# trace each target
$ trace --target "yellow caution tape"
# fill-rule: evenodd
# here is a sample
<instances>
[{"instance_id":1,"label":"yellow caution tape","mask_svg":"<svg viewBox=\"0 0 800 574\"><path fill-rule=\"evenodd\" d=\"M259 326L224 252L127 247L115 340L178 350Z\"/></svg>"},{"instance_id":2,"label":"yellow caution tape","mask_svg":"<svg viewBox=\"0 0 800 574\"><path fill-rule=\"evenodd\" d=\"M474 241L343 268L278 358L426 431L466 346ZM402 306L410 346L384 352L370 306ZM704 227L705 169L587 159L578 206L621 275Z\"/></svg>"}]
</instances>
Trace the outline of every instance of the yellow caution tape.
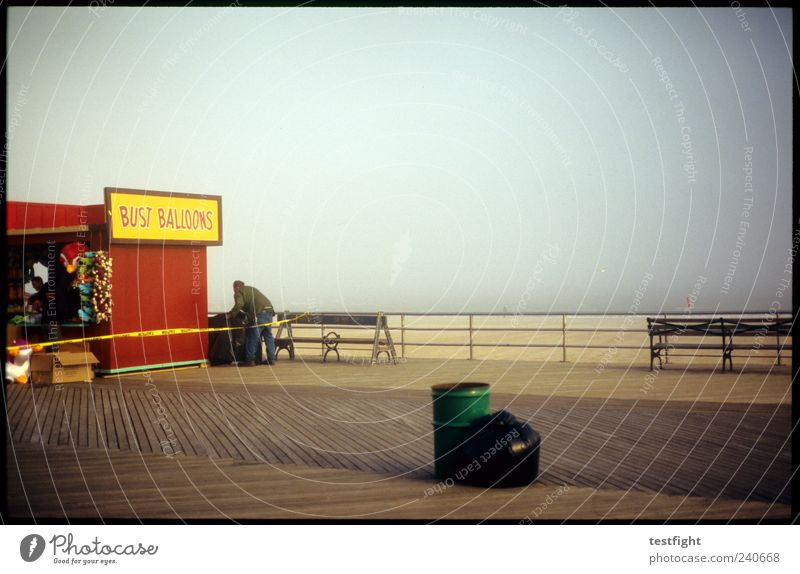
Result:
<instances>
[{"instance_id":1,"label":"yellow caution tape","mask_svg":"<svg viewBox=\"0 0 800 574\"><path fill-rule=\"evenodd\" d=\"M253 328L278 325L295 321L311 313L306 312L291 319L287 319L249 326L209 328L179 328L141 331L121 333L63 340L14 346L6 346L7 351L38 347L50 347L50 346L112 339L119 338L140 338L156 336L160 336L209 332L219 332Z\"/></svg>"}]
</instances>

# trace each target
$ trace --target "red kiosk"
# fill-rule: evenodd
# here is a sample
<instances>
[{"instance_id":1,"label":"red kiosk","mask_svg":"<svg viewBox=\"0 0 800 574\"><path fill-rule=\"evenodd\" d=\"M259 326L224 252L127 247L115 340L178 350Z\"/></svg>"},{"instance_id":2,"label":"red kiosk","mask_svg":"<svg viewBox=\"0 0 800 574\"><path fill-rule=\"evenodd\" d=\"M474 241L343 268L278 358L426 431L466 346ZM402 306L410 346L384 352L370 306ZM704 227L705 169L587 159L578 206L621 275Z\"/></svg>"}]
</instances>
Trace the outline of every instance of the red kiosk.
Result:
<instances>
[{"instance_id":1,"label":"red kiosk","mask_svg":"<svg viewBox=\"0 0 800 574\"><path fill-rule=\"evenodd\" d=\"M62 339L179 328L207 328L207 298L206 247L222 244L221 197L117 188L105 188L105 204L87 206L15 202L7 202L7 217L9 264L9 318L22 309L22 289L25 279L24 266L44 250L55 250L74 242L84 243L89 251L106 250L114 263L111 281L113 308L110 321L99 323L70 323L60 325ZM207 332L173 335L127 338L112 338L88 343L90 351L99 359L98 375L207 364ZM45 326L29 325L7 328L8 340L24 338L32 342L45 340Z\"/></svg>"}]
</instances>

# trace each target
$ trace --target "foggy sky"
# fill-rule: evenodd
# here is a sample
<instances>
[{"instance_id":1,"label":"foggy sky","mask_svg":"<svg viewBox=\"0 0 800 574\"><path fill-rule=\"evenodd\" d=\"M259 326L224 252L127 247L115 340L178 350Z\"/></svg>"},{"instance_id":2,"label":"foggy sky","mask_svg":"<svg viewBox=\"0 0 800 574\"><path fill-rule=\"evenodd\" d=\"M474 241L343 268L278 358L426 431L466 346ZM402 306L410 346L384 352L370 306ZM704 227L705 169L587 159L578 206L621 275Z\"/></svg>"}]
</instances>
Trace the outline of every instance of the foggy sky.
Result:
<instances>
[{"instance_id":1,"label":"foggy sky","mask_svg":"<svg viewBox=\"0 0 800 574\"><path fill-rule=\"evenodd\" d=\"M105 186L223 195L223 247L209 247L209 307L215 311L231 305L230 282L239 278L264 290L279 309L502 312L681 310L690 298L695 310L767 309L777 299L791 247L792 30L790 9L479 9L39 8L9 8L7 110L10 200L89 204L102 203ZM789 288L779 301L783 312L791 307Z\"/></svg>"}]
</instances>

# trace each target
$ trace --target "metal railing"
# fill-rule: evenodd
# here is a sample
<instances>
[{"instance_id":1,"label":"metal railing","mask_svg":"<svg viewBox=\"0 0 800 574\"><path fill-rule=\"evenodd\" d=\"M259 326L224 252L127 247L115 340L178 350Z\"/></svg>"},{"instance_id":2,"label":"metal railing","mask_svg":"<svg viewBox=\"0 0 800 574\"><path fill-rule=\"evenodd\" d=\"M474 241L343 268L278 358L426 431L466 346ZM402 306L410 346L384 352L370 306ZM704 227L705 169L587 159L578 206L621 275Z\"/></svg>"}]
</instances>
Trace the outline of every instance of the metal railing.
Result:
<instances>
[{"instance_id":1,"label":"metal railing","mask_svg":"<svg viewBox=\"0 0 800 574\"><path fill-rule=\"evenodd\" d=\"M393 338L399 333L399 353L401 358L406 358L406 347L421 347L464 348L468 350L468 359L474 360L475 350L480 348L561 349L561 362L568 362L568 349L609 349L637 351L650 348L646 341L641 344L623 344L624 335L630 333L647 334L646 318L651 317L679 319L698 319L718 317L730 318L735 324L736 318L792 318L792 313L775 313L764 311L729 311L710 313L694 312L690 314L657 312L649 313L523 313L438 313L386 312ZM515 343L493 342L479 342L475 340L477 335L494 332L507 334L542 333L560 333L559 342ZM489 327L475 324L478 318L508 319L512 321L535 318L552 320L560 318L560 326L514 327ZM571 343L567 340L569 335L578 333L617 333L621 335L619 344ZM623 319L627 322L642 324L644 328L596 327L570 327L574 319L595 318L599 321L611 319ZM464 340L459 342L409 341L406 334L417 333L465 333ZM452 319L457 318L467 319L465 326L430 326L416 327L407 325L408 318ZM335 325L335 329L366 329L358 326ZM319 329L320 325L296 325L297 330L313 328ZM399 318L399 327L391 325L394 318ZM317 347L297 345L298 349L312 349ZM777 364L781 365L781 350L777 354ZM355 350L358 348L341 346L342 350ZM351 312L353 314L371 314L366 312ZM325 315L321 310L314 314ZM330 314L340 314L343 312L330 312Z\"/></svg>"}]
</instances>

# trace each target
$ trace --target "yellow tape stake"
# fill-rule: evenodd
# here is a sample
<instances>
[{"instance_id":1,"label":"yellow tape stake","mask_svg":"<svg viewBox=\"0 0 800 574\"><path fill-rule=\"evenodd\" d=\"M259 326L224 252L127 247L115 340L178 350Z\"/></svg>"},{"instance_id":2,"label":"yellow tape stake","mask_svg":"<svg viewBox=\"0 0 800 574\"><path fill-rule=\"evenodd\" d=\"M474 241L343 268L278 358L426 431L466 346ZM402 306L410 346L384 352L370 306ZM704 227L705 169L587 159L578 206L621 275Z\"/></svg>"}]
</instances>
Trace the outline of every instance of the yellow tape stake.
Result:
<instances>
[{"instance_id":1,"label":"yellow tape stake","mask_svg":"<svg viewBox=\"0 0 800 574\"><path fill-rule=\"evenodd\" d=\"M306 312L291 319L287 319L249 326L231 327L209 328L200 329L196 328L179 328L156 330L130 332L64 340L13 346L6 346L7 351L17 350L35 347L47 347L58 345L104 340L119 338L131 338L135 337L139 338L180 334L187 334L209 332L219 332L278 325L295 321L310 314Z\"/></svg>"}]
</instances>

